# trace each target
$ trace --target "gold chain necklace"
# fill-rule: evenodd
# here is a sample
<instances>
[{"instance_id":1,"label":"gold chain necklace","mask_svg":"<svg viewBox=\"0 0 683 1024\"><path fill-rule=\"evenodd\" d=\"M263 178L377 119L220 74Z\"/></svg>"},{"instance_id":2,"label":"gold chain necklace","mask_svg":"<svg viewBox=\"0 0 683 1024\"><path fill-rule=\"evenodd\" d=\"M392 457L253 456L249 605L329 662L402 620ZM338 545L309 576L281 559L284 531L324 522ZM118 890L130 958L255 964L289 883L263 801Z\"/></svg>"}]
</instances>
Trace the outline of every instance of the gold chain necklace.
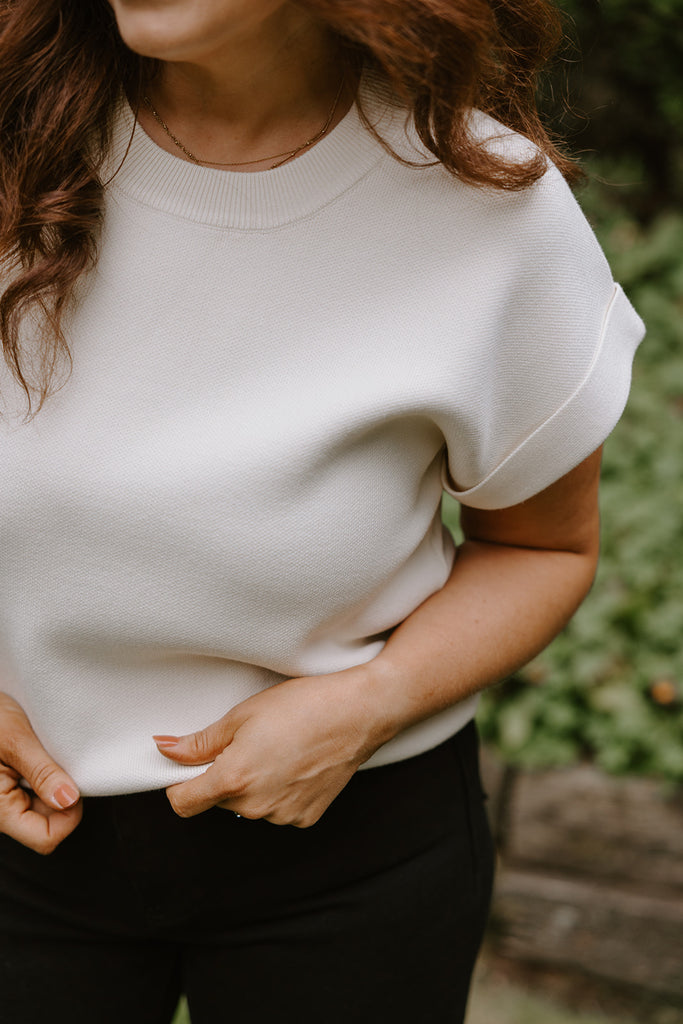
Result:
<instances>
[{"instance_id":1,"label":"gold chain necklace","mask_svg":"<svg viewBox=\"0 0 683 1024\"><path fill-rule=\"evenodd\" d=\"M344 79L341 80L331 108L324 124L315 135L296 148L270 156L247 161L222 163L199 159L175 136L153 105L148 95L144 95L144 101L150 112L164 132L189 160L200 166L204 165L218 167L235 167L248 166L272 160L277 160L269 169L274 169L289 161L320 140L329 129L336 112L344 85Z\"/></svg>"}]
</instances>

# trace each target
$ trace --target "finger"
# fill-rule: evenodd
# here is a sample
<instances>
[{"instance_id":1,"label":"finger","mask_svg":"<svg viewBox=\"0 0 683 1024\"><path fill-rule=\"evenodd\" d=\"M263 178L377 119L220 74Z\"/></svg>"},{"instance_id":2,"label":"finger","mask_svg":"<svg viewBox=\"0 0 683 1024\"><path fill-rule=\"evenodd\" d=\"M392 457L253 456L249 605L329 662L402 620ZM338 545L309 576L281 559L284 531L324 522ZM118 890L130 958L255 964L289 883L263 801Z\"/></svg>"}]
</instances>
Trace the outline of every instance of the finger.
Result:
<instances>
[{"instance_id":1,"label":"finger","mask_svg":"<svg viewBox=\"0 0 683 1024\"><path fill-rule=\"evenodd\" d=\"M0 795L0 830L36 852L45 855L51 853L80 823L82 816L82 805L80 801L74 806L64 811L56 811L31 794L20 788L11 780L14 788L8 789L8 780L3 777Z\"/></svg>"},{"instance_id":2,"label":"finger","mask_svg":"<svg viewBox=\"0 0 683 1024\"><path fill-rule=\"evenodd\" d=\"M201 813L219 804L224 804L231 800L237 800L244 795L245 786L239 778L235 776L227 780L224 765L213 764L202 774L191 780L168 787L166 791L173 810L181 817L191 817Z\"/></svg>"},{"instance_id":3,"label":"finger","mask_svg":"<svg viewBox=\"0 0 683 1024\"><path fill-rule=\"evenodd\" d=\"M0 737L0 759L20 773L40 799L54 809L63 810L76 805L80 798L78 788L71 778L49 755L36 736L25 713L15 701L3 694L0 699L3 727Z\"/></svg>"},{"instance_id":4,"label":"finger","mask_svg":"<svg viewBox=\"0 0 683 1024\"><path fill-rule=\"evenodd\" d=\"M160 752L170 759L184 764L193 765L210 764L232 741L237 726L229 712L226 716L202 730L183 736L156 735L152 737Z\"/></svg>"},{"instance_id":5,"label":"finger","mask_svg":"<svg viewBox=\"0 0 683 1024\"><path fill-rule=\"evenodd\" d=\"M46 817L41 813L31 810L26 811L6 830L14 839L38 853L45 855L52 853L61 842L76 829L82 818L82 802L79 801L75 806L65 811L52 811L50 815Z\"/></svg>"}]
</instances>

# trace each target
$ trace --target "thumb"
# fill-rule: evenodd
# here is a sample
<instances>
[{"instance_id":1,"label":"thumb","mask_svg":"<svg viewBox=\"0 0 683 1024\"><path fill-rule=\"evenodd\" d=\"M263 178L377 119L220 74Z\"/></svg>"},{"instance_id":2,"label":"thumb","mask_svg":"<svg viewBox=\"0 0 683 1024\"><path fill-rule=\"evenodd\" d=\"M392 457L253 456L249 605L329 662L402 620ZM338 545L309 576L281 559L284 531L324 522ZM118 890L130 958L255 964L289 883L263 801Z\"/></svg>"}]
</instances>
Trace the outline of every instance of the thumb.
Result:
<instances>
[{"instance_id":1,"label":"thumb","mask_svg":"<svg viewBox=\"0 0 683 1024\"><path fill-rule=\"evenodd\" d=\"M64 810L76 804L80 797L77 786L67 773L51 758L36 736L24 711L12 698L2 693L0 697L0 760L21 774L43 803L56 810Z\"/></svg>"},{"instance_id":2,"label":"thumb","mask_svg":"<svg viewBox=\"0 0 683 1024\"><path fill-rule=\"evenodd\" d=\"M153 737L159 751L165 756L175 761L189 765L200 765L210 763L232 742L236 729L236 723L229 712L226 716L203 729L193 733L182 736L157 735Z\"/></svg>"}]
</instances>

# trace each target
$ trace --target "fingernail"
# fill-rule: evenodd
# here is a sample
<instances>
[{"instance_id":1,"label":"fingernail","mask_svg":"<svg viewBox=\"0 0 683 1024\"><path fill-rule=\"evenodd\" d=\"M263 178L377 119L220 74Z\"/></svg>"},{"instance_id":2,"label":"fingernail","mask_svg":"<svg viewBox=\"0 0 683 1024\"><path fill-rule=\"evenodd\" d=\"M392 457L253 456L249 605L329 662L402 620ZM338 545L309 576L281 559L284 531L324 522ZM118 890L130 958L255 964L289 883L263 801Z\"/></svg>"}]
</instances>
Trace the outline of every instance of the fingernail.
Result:
<instances>
[{"instance_id":1,"label":"fingernail","mask_svg":"<svg viewBox=\"0 0 683 1024\"><path fill-rule=\"evenodd\" d=\"M174 748L179 742L181 738L174 736L152 736L153 739L158 747L167 748Z\"/></svg>"},{"instance_id":2,"label":"fingernail","mask_svg":"<svg viewBox=\"0 0 683 1024\"><path fill-rule=\"evenodd\" d=\"M54 800L62 809L66 809L74 805L79 800L79 793L71 786L67 784L63 784L56 789L53 795Z\"/></svg>"}]
</instances>

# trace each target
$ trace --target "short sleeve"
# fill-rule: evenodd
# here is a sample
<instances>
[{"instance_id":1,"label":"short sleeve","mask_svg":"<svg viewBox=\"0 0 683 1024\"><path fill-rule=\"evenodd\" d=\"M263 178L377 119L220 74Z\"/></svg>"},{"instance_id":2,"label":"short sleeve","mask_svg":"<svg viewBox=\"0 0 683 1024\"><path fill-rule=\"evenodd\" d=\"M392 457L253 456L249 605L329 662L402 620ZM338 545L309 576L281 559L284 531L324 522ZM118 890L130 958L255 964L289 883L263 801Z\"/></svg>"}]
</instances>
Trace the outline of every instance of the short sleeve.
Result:
<instances>
[{"instance_id":1,"label":"short sleeve","mask_svg":"<svg viewBox=\"0 0 683 1024\"><path fill-rule=\"evenodd\" d=\"M496 312L487 318L484 333L477 340L476 379L463 400L454 403L452 413L443 414L440 425L446 441L444 487L461 503L483 509L503 508L522 502L559 479L600 446L617 423L629 394L633 356L644 334L644 325L612 275L597 240L565 182L553 166L539 183L514 198L490 196L483 209L491 278L487 284L485 300Z\"/></svg>"}]
</instances>

